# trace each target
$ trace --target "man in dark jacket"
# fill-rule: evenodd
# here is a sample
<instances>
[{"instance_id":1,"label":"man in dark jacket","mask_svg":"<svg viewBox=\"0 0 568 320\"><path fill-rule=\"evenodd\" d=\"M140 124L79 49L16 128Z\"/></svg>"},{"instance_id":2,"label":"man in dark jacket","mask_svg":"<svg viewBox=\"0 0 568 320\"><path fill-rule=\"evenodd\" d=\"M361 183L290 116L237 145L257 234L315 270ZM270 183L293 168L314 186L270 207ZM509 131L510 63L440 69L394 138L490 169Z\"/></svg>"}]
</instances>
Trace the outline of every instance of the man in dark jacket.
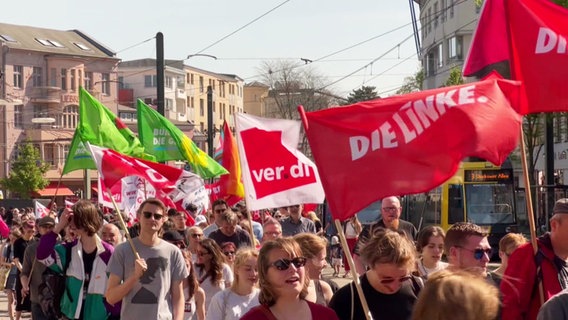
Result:
<instances>
[{"instance_id":1,"label":"man in dark jacket","mask_svg":"<svg viewBox=\"0 0 568 320\"><path fill-rule=\"evenodd\" d=\"M504 275L504 279L501 283L501 288L503 300L502 316L503 320L535 319L542 304L539 289L540 283L542 283L544 302L568 287L568 198L557 200L553 210L553 215L550 219L551 231L537 239L538 251L535 256L533 248L530 243L522 246L515 250L509 258L508 266ZM538 275L536 270L540 267Z\"/></svg>"}]
</instances>

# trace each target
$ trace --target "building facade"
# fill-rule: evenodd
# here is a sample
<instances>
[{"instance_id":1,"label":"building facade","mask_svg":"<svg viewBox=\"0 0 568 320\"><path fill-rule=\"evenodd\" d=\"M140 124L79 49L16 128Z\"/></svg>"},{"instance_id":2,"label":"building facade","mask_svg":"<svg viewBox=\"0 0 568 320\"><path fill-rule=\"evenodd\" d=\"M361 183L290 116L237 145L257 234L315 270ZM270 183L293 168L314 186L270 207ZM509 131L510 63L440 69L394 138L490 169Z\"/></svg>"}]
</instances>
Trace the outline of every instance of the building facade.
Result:
<instances>
[{"instance_id":1,"label":"building facade","mask_svg":"<svg viewBox=\"0 0 568 320\"><path fill-rule=\"evenodd\" d=\"M268 99L269 90L269 86L266 85L257 81L253 81L244 85L244 112L253 115L261 117L267 117L266 102L267 97Z\"/></svg>"},{"instance_id":2,"label":"building facade","mask_svg":"<svg viewBox=\"0 0 568 320\"><path fill-rule=\"evenodd\" d=\"M425 76L423 89L429 89L441 87L448 79L451 69L456 67L461 69L465 60L479 16L481 8L481 1L448 0L415 0L420 9L420 17L421 55Z\"/></svg>"},{"instance_id":3,"label":"building facade","mask_svg":"<svg viewBox=\"0 0 568 320\"><path fill-rule=\"evenodd\" d=\"M70 142L78 122L79 87L82 86L113 111L117 111L117 65L119 61L114 52L81 31L75 30L64 31L0 23L0 62L2 77L0 83L0 121L3 127L0 134L0 177L7 177L12 163L18 153L18 143L28 139L39 148L42 158L52 166L46 175L47 179L56 184L59 179L69 151ZM63 195L83 192L83 171L76 171L62 177L62 186L57 195ZM41 196L49 197L56 188L47 188L39 192Z\"/></svg>"}]
</instances>

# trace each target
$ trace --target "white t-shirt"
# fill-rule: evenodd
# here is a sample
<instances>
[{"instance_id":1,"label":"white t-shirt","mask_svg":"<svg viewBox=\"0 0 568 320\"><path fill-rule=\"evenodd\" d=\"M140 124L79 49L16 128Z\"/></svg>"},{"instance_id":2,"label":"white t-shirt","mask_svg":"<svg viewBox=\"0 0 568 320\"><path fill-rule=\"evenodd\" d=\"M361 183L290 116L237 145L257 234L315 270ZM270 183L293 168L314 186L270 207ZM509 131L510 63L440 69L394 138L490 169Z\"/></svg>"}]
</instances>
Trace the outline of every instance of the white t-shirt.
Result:
<instances>
[{"instance_id":1,"label":"white t-shirt","mask_svg":"<svg viewBox=\"0 0 568 320\"><path fill-rule=\"evenodd\" d=\"M417 264L419 271L423 276L427 278L432 273L446 269L448 267L448 263L440 261L437 264L435 268L426 268L422 262L422 260L419 260Z\"/></svg>"},{"instance_id":2,"label":"white t-shirt","mask_svg":"<svg viewBox=\"0 0 568 320\"><path fill-rule=\"evenodd\" d=\"M212 297L217 293L223 290L231 285L234 279L233 273L230 266L226 264L223 264L223 268L222 272L223 274L222 279L218 285L214 285L209 276L202 281L200 280L200 287L205 291L206 300L205 309L207 310L211 301ZM197 279L202 279L205 273L204 269L202 274L199 270ZM208 315L206 319L209 319Z\"/></svg>"},{"instance_id":3,"label":"white t-shirt","mask_svg":"<svg viewBox=\"0 0 568 320\"><path fill-rule=\"evenodd\" d=\"M238 320L252 308L260 304L258 298L260 290L258 288L254 288L251 294L243 296L237 294L229 288L227 288L213 296L209 305L207 312L207 320Z\"/></svg>"},{"instance_id":4,"label":"white t-shirt","mask_svg":"<svg viewBox=\"0 0 568 320\"><path fill-rule=\"evenodd\" d=\"M187 298L186 299L184 305L184 319L187 320L192 320L196 310L195 295L194 293L194 295L188 302ZM184 288L184 297L188 297L189 293L189 287L185 287L187 288Z\"/></svg>"}]
</instances>

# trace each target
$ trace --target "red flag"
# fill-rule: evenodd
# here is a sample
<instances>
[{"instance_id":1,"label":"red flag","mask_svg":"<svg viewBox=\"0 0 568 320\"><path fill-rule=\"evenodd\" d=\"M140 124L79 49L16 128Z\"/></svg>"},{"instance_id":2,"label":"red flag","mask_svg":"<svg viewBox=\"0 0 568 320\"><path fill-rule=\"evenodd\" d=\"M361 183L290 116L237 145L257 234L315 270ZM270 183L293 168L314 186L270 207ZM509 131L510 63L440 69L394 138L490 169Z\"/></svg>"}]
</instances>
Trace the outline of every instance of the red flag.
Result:
<instances>
[{"instance_id":1,"label":"red flag","mask_svg":"<svg viewBox=\"0 0 568 320\"><path fill-rule=\"evenodd\" d=\"M102 183L109 189L116 183L126 176L138 176L143 178L156 189L156 198L163 198L163 194L167 194L175 188L176 182L183 172L183 170L162 164L139 159L127 156L110 149L98 147L88 144L100 175Z\"/></svg>"},{"instance_id":2,"label":"red flag","mask_svg":"<svg viewBox=\"0 0 568 320\"><path fill-rule=\"evenodd\" d=\"M520 110L521 114L544 112L568 112L568 90L566 90L566 76L568 72L568 53L567 49L568 27L568 9L555 4L549 1L537 0L519 0L517 1L507 1L506 6L508 11L511 40L511 70L513 78L522 82L526 96Z\"/></svg>"},{"instance_id":3,"label":"red flag","mask_svg":"<svg viewBox=\"0 0 568 320\"><path fill-rule=\"evenodd\" d=\"M10 229L1 216L0 219L0 234L3 238L7 238L9 237Z\"/></svg>"},{"instance_id":4,"label":"red flag","mask_svg":"<svg viewBox=\"0 0 568 320\"><path fill-rule=\"evenodd\" d=\"M221 175L219 180L220 190L219 198L227 198L231 196L242 199L244 196L244 187L241 178L241 169L238 152L237 143L226 121L225 120L223 127L224 135L224 140L222 143L223 147L222 160L222 165L230 173L225 175Z\"/></svg>"},{"instance_id":5,"label":"red flag","mask_svg":"<svg viewBox=\"0 0 568 320\"><path fill-rule=\"evenodd\" d=\"M324 195L323 190L315 164L297 149L301 126L300 121L262 118L246 114L236 113L236 119L237 136L240 142L239 147L239 155L243 172L243 181L245 186L247 209L252 210L287 206L304 203L323 203Z\"/></svg>"},{"instance_id":6,"label":"red flag","mask_svg":"<svg viewBox=\"0 0 568 320\"><path fill-rule=\"evenodd\" d=\"M373 202L391 195L401 195L427 191L439 185L451 177L457 171L460 161L467 156L477 156L500 165L517 145L520 130L521 118L511 106L510 102L519 92L519 82L491 79L464 85L430 90L359 103L351 106L328 109L306 114L308 139L321 176L331 211L336 219L347 219Z\"/></svg>"},{"instance_id":7,"label":"red flag","mask_svg":"<svg viewBox=\"0 0 568 320\"><path fill-rule=\"evenodd\" d=\"M483 6L473 38L463 68L463 75L467 77L472 76L477 76L481 79L492 70L495 69L504 76L508 76L509 58L510 60L508 34L504 0L485 0Z\"/></svg>"}]
</instances>

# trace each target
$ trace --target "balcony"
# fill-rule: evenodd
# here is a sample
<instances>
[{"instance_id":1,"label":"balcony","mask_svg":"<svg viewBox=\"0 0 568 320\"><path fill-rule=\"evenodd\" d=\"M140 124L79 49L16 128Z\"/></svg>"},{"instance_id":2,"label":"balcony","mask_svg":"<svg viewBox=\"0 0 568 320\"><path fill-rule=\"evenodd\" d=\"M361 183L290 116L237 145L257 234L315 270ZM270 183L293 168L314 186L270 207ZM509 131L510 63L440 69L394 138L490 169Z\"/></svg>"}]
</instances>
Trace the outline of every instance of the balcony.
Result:
<instances>
[{"instance_id":1,"label":"balcony","mask_svg":"<svg viewBox=\"0 0 568 320\"><path fill-rule=\"evenodd\" d=\"M61 103L61 89L58 87L33 87L30 94L30 101L34 103L50 103L57 104Z\"/></svg>"},{"instance_id":2,"label":"balcony","mask_svg":"<svg viewBox=\"0 0 568 320\"><path fill-rule=\"evenodd\" d=\"M186 99L186 94L184 89L176 89L176 98Z\"/></svg>"}]
</instances>

